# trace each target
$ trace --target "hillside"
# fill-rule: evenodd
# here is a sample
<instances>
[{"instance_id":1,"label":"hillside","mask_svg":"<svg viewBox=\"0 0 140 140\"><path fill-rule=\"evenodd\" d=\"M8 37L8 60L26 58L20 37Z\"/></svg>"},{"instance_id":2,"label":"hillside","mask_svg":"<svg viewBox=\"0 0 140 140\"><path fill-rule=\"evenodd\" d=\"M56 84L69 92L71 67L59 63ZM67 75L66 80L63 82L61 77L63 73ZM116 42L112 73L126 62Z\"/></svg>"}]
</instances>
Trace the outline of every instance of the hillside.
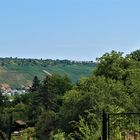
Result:
<instances>
[{"instance_id":1,"label":"hillside","mask_svg":"<svg viewBox=\"0 0 140 140\"><path fill-rule=\"evenodd\" d=\"M96 65L95 63L91 61L89 62L81 62L65 60L54 60L48 59L44 60L40 59L28 59L10 58L0 58L0 84L2 84L6 83L10 85L10 87L16 88L20 88L22 85L27 86L27 85L31 85L33 77L36 76L38 76L41 81L45 76L47 74L43 71L46 71L52 74L68 75L72 82L76 82L81 76L89 76L92 72Z\"/></svg>"}]
</instances>

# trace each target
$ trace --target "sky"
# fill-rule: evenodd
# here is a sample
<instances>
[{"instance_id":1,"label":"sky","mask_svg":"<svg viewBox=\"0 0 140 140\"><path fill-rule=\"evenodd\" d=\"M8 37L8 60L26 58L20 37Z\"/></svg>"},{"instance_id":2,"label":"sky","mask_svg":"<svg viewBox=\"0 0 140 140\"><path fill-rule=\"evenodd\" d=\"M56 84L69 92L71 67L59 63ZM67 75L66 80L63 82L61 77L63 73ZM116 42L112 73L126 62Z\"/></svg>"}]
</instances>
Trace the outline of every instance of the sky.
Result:
<instances>
[{"instance_id":1,"label":"sky","mask_svg":"<svg viewBox=\"0 0 140 140\"><path fill-rule=\"evenodd\" d=\"M9 57L32 58L57 59L82 60L91 60L95 61L96 57L101 57L104 53L109 52L112 50L123 52L127 54L140 48L140 0L0 0L0 57Z\"/></svg>"}]
</instances>

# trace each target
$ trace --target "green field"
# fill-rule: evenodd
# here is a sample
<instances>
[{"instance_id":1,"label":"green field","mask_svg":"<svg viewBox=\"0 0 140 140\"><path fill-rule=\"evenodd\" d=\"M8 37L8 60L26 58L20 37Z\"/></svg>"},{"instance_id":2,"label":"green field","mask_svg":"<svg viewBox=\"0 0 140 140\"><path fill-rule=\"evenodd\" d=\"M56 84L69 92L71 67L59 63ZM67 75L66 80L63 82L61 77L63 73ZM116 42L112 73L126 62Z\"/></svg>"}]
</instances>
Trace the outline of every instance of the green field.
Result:
<instances>
[{"instance_id":1,"label":"green field","mask_svg":"<svg viewBox=\"0 0 140 140\"><path fill-rule=\"evenodd\" d=\"M70 79L72 82L76 82L81 76L88 76L92 74L93 70L95 67L95 65L89 64L88 63L82 64L77 62L71 64L70 61L66 60L63 62L62 61L58 61L60 62L53 60L49 61L38 60L30 59L30 62L28 59L23 61L22 59L16 59L16 62L14 59L10 59L9 57L8 61L5 57L5 59L0 60L1 63L0 68L0 84L1 84L5 83L11 85L9 86L15 88L19 88L23 85L26 86L31 85L34 76L38 76L40 80L43 80L46 74L42 71L45 70L49 72L49 73L54 74L67 75ZM68 62L66 64L65 61L66 61ZM19 63L23 62L22 63L22 64ZM1 64L4 63L4 65Z\"/></svg>"}]
</instances>

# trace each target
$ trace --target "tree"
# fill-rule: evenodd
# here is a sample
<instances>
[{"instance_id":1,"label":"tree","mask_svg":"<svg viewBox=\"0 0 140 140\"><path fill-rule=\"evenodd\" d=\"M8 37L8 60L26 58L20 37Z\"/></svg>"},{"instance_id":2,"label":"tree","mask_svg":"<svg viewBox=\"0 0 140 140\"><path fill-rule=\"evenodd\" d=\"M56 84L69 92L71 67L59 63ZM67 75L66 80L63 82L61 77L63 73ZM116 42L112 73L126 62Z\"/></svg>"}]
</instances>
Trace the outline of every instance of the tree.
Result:
<instances>
[{"instance_id":1,"label":"tree","mask_svg":"<svg viewBox=\"0 0 140 140\"><path fill-rule=\"evenodd\" d=\"M38 92L39 92L38 96L40 99L40 103L41 101L42 105L44 105L46 109L51 109L55 110L60 104L61 106L61 98L63 94L64 96L64 93L70 89L71 89L71 85L70 81L67 76L54 75L50 76L47 75L42 84Z\"/></svg>"},{"instance_id":2,"label":"tree","mask_svg":"<svg viewBox=\"0 0 140 140\"><path fill-rule=\"evenodd\" d=\"M126 109L132 108L132 101L130 98L129 94L125 93L126 91L125 87L122 82L107 78L103 76L91 76L91 77L84 79L81 80L77 86L75 86L73 90L67 92L63 97L63 103L58 116L58 126L64 131L68 133L74 131L73 126L72 128L71 122L75 121L79 121L79 115L84 118L85 118L88 123L92 123L90 121L91 120L86 118L86 113L87 111L91 111L92 109L92 114L94 114L94 121L92 122L94 124L94 128L99 129L97 126L100 124L102 111L104 108L109 112L116 112L116 113L123 110L128 110ZM124 103L127 101L127 104Z\"/></svg>"},{"instance_id":3,"label":"tree","mask_svg":"<svg viewBox=\"0 0 140 140\"><path fill-rule=\"evenodd\" d=\"M0 107L4 105L4 99L5 99L0 90Z\"/></svg>"},{"instance_id":4,"label":"tree","mask_svg":"<svg viewBox=\"0 0 140 140\"><path fill-rule=\"evenodd\" d=\"M36 125L36 130L38 139L40 140L44 140L49 139L51 132L54 128L55 113L56 112L54 112L50 110L46 112L43 112L40 116L38 121Z\"/></svg>"},{"instance_id":5,"label":"tree","mask_svg":"<svg viewBox=\"0 0 140 140\"><path fill-rule=\"evenodd\" d=\"M124 53L118 52L118 53L114 51L110 52L112 53L107 53L102 56L103 57L96 59L98 60L98 64L96 72L96 75L105 76L107 78L109 78L117 80L121 80L123 77L125 73L124 70L124 62L125 60L122 55Z\"/></svg>"},{"instance_id":6,"label":"tree","mask_svg":"<svg viewBox=\"0 0 140 140\"><path fill-rule=\"evenodd\" d=\"M135 51L131 53L130 52L130 56L133 57L131 58L137 61L140 61L140 49Z\"/></svg>"},{"instance_id":7,"label":"tree","mask_svg":"<svg viewBox=\"0 0 140 140\"><path fill-rule=\"evenodd\" d=\"M40 81L36 75L33 80L32 86L31 89L32 92L39 90L40 85Z\"/></svg>"}]
</instances>

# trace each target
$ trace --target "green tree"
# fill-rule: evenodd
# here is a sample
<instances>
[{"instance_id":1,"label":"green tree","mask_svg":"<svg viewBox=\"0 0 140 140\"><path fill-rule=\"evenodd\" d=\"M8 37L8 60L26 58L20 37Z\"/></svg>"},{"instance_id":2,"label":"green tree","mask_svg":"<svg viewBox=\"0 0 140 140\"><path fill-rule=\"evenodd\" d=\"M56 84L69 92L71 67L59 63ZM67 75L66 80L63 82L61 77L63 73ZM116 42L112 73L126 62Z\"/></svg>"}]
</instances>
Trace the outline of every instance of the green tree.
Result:
<instances>
[{"instance_id":1,"label":"green tree","mask_svg":"<svg viewBox=\"0 0 140 140\"><path fill-rule=\"evenodd\" d=\"M131 53L130 52L130 56L133 57L131 58L137 61L140 61L140 50L137 50Z\"/></svg>"},{"instance_id":2,"label":"green tree","mask_svg":"<svg viewBox=\"0 0 140 140\"><path fill-rule=\"evenodd\" d=\"M98 60L98 64L96 72L96 75L101 75L106 77L107 78L116 79L114 80L119 80L123 79L123 77L125 74L124 67L127 67L127 65L123 65L127 63L124 63L125 60L122 55L124 53L118 52L118 53L114 51L110 52L112 53L107 53L102 56L103 57L96 59Z\"/></svg>"},{"instance_id":3,"label":"green tree","mask_svg":"<svg viewBox=\"0 0 140 140\"><path fill-rule=\"evenodd\" d=\"M39 90L40 85L40 81L36 75L33 80L32 86L31 89L32 92Z\"/></svg>"},{"instance_id":4,"label":"green tree","mask_svg":"<svg viewBox=\"0 0 140 140\"><path fill-rule=\"evenodd\" d=\"M54 112L50 110L50 111L45 112L40 115L39 120L36 125L37 138L40 140L44 140L49 139L51 133L54 128L55 113L56 112Z\"/></svg>"}]
</instances>

